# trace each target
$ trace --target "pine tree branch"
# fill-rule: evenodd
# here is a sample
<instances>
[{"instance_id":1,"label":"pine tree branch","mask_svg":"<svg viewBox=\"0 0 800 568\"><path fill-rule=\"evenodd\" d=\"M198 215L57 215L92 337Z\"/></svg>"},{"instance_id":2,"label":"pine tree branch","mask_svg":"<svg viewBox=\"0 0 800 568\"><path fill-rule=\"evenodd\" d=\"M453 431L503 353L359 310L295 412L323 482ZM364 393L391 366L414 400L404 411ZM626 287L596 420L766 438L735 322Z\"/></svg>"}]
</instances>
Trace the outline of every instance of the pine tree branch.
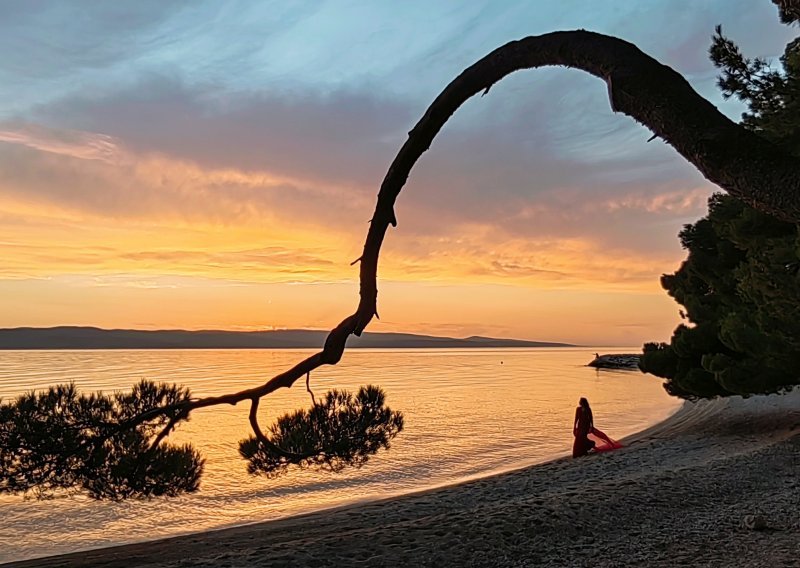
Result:
<instances>
[{"instance_id":1,"label":"pine tree branch","mask_svg":"<svg viewBox=\"0 0 800 568\"><path fill-rule=\"evenodd\" d=\"M158 446L164 438L166 438L177 423L188 415L189 410L182 410L171 417L167 424L161 431L150 445L149 452L153 452Z\"/></svg>"}]
</instances>

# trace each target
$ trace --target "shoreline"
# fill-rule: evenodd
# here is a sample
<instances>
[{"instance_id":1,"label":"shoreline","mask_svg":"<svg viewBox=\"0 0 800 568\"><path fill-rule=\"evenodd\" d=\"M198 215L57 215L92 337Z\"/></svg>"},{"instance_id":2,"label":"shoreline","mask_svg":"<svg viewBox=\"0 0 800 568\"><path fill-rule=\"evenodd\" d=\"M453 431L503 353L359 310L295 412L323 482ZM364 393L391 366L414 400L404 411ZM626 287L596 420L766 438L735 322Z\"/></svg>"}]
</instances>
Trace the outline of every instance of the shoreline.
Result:
<instances>
[{"instance_id":1,"label":"shoreline","mask_svg":"<svg viewBox=\"0 0 800 568\"><path fill-rule=\"evenodd\" d=\"M324 515L345 509L356 508L452 488L484 479L501 476L562 460L571 459L571 451L565 450L535 459L517 460L514 464L483 471L398 492L388 492L381 496L370 495L335 504L327 505L322 508L290 513L280 517L246 522L235 522L216 527L126 542L75 549L70 551L12 560L0 560L0 566L15 566L38 561L96 552L111 549L121 548L226 531L274 523L316 515ZM618 440L626 445L640 436L670 420L685 409L687 403L683 402L659 421L648 425L642 430L625 435Z\"/></svg>"},{"instance_id":2,"label":"shoreline","mask_svg":"<svg viewBox=\"0 0 800 568\"><path fill-rule=\"evenodd\" d=\"M781 396L738 398L686 403L667 419L624 439L626 449L579 459L562 458L482 478L373 501L355 503L293 517L146 542L10 563L10 567L45 566L190 566L337 565L359 563L372 566L403 565L523 566L532 564L609 566L697 564L726 566L791 565L798 559L800 488L800 391ZM754 531L743 526L746 515L763 516L768 530Z\"/></svg>"}]
</instances>

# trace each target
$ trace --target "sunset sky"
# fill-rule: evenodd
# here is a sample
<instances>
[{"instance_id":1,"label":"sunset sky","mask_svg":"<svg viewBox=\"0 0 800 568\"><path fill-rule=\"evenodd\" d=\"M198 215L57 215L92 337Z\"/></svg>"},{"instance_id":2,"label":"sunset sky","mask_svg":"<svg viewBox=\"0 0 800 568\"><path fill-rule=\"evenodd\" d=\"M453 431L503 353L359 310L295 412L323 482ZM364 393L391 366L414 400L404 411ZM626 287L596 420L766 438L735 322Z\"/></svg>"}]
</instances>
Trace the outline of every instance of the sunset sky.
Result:
<instances>
[{"instance_id":1,"label":"sunset sky","mask_svg":"<svg viewBox=\"0 0 800 568\"><path fill-rule=\"evenodd\" d=\"M391 160L428 104L464 68L506 41L554 30L584 28L623 37L685 75L695 88L735 119L743 107L720 97L707 51L716 23L750 55L777 59L793 31L779 24L774 6L766 1L538 2L178 2L174 1L2 2L0 41L0 326L96 325L101 327L214 329L330 328L357 306L357 265L377 191ZM459 110L423 157L397 201L398 228L389 230L379 266L379 320L369 331L408 331L455 336L480 335L612 345L667 339L678 320L678 306L659 288L659 275L676 269L684 255L675 236L682 225L703 216L712 186L670 148L628 118L610 111L605 83L575 70L549 69L517 73Z\"/></svg>"}]
</instances>

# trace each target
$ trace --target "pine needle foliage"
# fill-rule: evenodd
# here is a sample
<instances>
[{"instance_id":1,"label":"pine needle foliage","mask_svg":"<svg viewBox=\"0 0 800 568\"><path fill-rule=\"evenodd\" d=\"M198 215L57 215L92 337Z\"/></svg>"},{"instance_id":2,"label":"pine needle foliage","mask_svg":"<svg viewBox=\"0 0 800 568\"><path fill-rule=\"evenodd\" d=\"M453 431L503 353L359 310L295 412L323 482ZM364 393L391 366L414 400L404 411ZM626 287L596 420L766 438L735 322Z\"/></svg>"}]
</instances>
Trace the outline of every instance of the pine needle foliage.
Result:
<instances>
[{"instance_id":1,"label":"pine needle foliage","mask_svg":"<svg viewBox=\"0 0 800 568\"><path fill-rule=\"evenodd\" d=\"M760 212L729 195L716 194L709 201L709 215L685 227L679 237L689 255L676 273L662 276L661 285L684 309L680 312L686 321L675 330L669 343L647 343L639 366L645 371L666 378L665 388L670 394L687 399L783 392L800 383L800 227ZM764 59L744 57L738 46L717 27L710 50L710 57L721 72L718 83L724 97L737 97L749 107L742 117L742 125L800 159L800 37L787 45L778 66ZM793 23L800 19L800 4L796 1L776 1L784 23Z\"/></svg>"},{"instance_id":2,"label":"pine needle foliage","mask_svg":"<svg viewBox=\"0 0 800 568\"><path fill-rule=\"evenodd\" d=\"M393 411L385 405L385 394L380 387L371 385L362 387L355 395L347 391L331 390L310 408L282 416L269 429L269 442L283 451L277 452L269 445L252 436L240 442L239 452L248 462L248 473L273 477L283 474L291 464L303 468L312 467L335 472L349 466L358 468L365 464L371 455L383 448L389 448L390 442L403 428L403 415L399 412Z\"/></svg>"},{"instance_id":3,"label":"pine needle foliage","mask_svg":"<svg viewBox=\"0 0 800 568\"><path fill-rule=\"evenodd\" d=\"M727 195L717 194L710 199L708 216L684 228L680 235L682 244L689 252L688 258L674 274L662 276L661 284L684 309L682 313L687 323L678 326L669 343L650 343L645 345L640 365L643 370L668 379L664 386L671 395L689 399L782 392L800 383L800 234L797 226L774 219Z\"/></svg>"},{"instance_id":4,"label":"pine needle foliage","mask_svg":"<svg viewBox=\"0 0 800 568\"><path fill-rule=\"evenodd\" d=\"M45 391L24 394L11 401L0 404L0 493L33 493L42 498L58 491L86 491L93 499L119 499L175 494L197 491L204 461L190 445L174 445L163 442L153 449L151 445L158 433L174 418L177 422L188 420L188 415L180 418L177 410L161 413L130 427L133 418L156 408L169 407L189 400L189 390L175 385L142 381L129 392L110 394L94 393L80 394L74 384L53 386Z\"/></svg>"},{"instance_id":5,"label":"pine needle foliage","mask_svg":"<svg viewBox=\"0 0 800 568\"><path fill-rule=\"evenodd\" d=\"M170 430L189 418L190 390L180 386L142 380L128 392L108 394L98 393L81 394L74 384L52 386L45 391L27 393L7 402L0 401L0 493L29 494L42 498L65 492L84 492L94 499L120 500L137 497L171 496L198 491L205 461L193 446L169 444L165 439ZM275 477L284 473L293 465L303 468L314 466L337 473L347 466L360 467L380 449L388 448L391 440L403 429L403 415L385 406L385 393L377 386L364 386L354 395L347 391L333 390L307 410L301 410L282 416L267 430L271 439L266 444L253 437L240 443L240 453L247 461L250 474Z\"/></svg>"}]
</instances>

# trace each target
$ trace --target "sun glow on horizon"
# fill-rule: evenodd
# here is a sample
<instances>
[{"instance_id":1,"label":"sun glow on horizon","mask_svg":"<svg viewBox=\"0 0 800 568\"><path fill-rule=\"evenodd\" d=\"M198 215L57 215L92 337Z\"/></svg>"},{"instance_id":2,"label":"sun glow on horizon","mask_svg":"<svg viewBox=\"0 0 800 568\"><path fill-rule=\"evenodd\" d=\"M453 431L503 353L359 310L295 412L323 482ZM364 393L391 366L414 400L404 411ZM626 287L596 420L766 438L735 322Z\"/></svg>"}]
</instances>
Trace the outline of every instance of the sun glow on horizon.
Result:
<instances>
[{"instance_id":1,"label":"sun glow on horizon","mask_svg":"<svg viewBox=\"0 0 800 568\"><path fill-rule=\"evenodd\" d=\"M347 189L263 172L209 169L186 161L131 153L111 138L88 133L14 132L5 129L0 136L6 145L20 146L36 168L36 175L17 175L4 182L0 196L0 238L5 254L0 285L6 300L0 300L6 326L76 324L106 327L218 329L330 328L352 310L357 298L357 268L349 264L359 253L367 224L354 225L352 217L373 210L367 186L347 193ZM444 232L402 231L403 215L415 216L413 203L408 212L399 204L400 230L391 230L383 248L379 273L380 309L387 319L373 324L371 330L468 335L477 334L571 342L639 342L645 334L662 334L673 323L675 308L653 299L662 295L653 284L662 270L676 264L675 254L643 255L624 247L606 248L584 237L547 235L524 238L491 222L457 221ZM26 200L27 186L41 179L100 184L77 200L63 188L42 203ZM558 212L557 204L534 213L528 208L514 214L530 222ZM639 206L635 197L599 206L611 211ZM651 313L657 323L616 322L633 314ZM648 198L643 208L649 211L676 200ZM306 196L299 202L285 201L287 191ZM23 306L38 305L35 315Z\"/></svg>"},{"instance_id":2,"label":"sun glow on horizon","mask_svg":"<svg viewBox=\"0 0 800 568\"><path fill-rule=\"evenodd\" d=\"M466 66L510 39L566 28L585 28L629 39L688 78L693 87L734 118L741 107L720 98L706 50L715 25L722 23L746 51L768 59L781 53L791 31L776 23L770 5L741 10L703 9L690 19L673 19L666 3L640 9L497 3L475 3L466 11L409 2L402 7L288 6L280 13L263 4L249 6L246 27L239 12L201 4L192 12L160 6L119 2L84 10L78 19L67 8L19 6L0 22L9 54L0 69L9 79L0 88L0 327L74 325L107 327L209 329L330 328L355 309L358 298L357 265L382 177L416 120L441 89ZM389 230L380 257L378 306L382 319L373 321L369 331L403 331L455 336L486 335L590 344L666 340L678 321L678 307L659 287L659 276L677 269L684 255L676 236L682 225L703 216L713 187L666 144L646 142L650 134L626 117L611 112L603 82L574 71L549 69L510 76L457 111L416 166L395 207L400 226ZM216 25L198 34L197 23L206 19ZM31 38L49 37L31 50ZM423 7L430 21L416 17Z\"/></svg>"}]
</instances>

